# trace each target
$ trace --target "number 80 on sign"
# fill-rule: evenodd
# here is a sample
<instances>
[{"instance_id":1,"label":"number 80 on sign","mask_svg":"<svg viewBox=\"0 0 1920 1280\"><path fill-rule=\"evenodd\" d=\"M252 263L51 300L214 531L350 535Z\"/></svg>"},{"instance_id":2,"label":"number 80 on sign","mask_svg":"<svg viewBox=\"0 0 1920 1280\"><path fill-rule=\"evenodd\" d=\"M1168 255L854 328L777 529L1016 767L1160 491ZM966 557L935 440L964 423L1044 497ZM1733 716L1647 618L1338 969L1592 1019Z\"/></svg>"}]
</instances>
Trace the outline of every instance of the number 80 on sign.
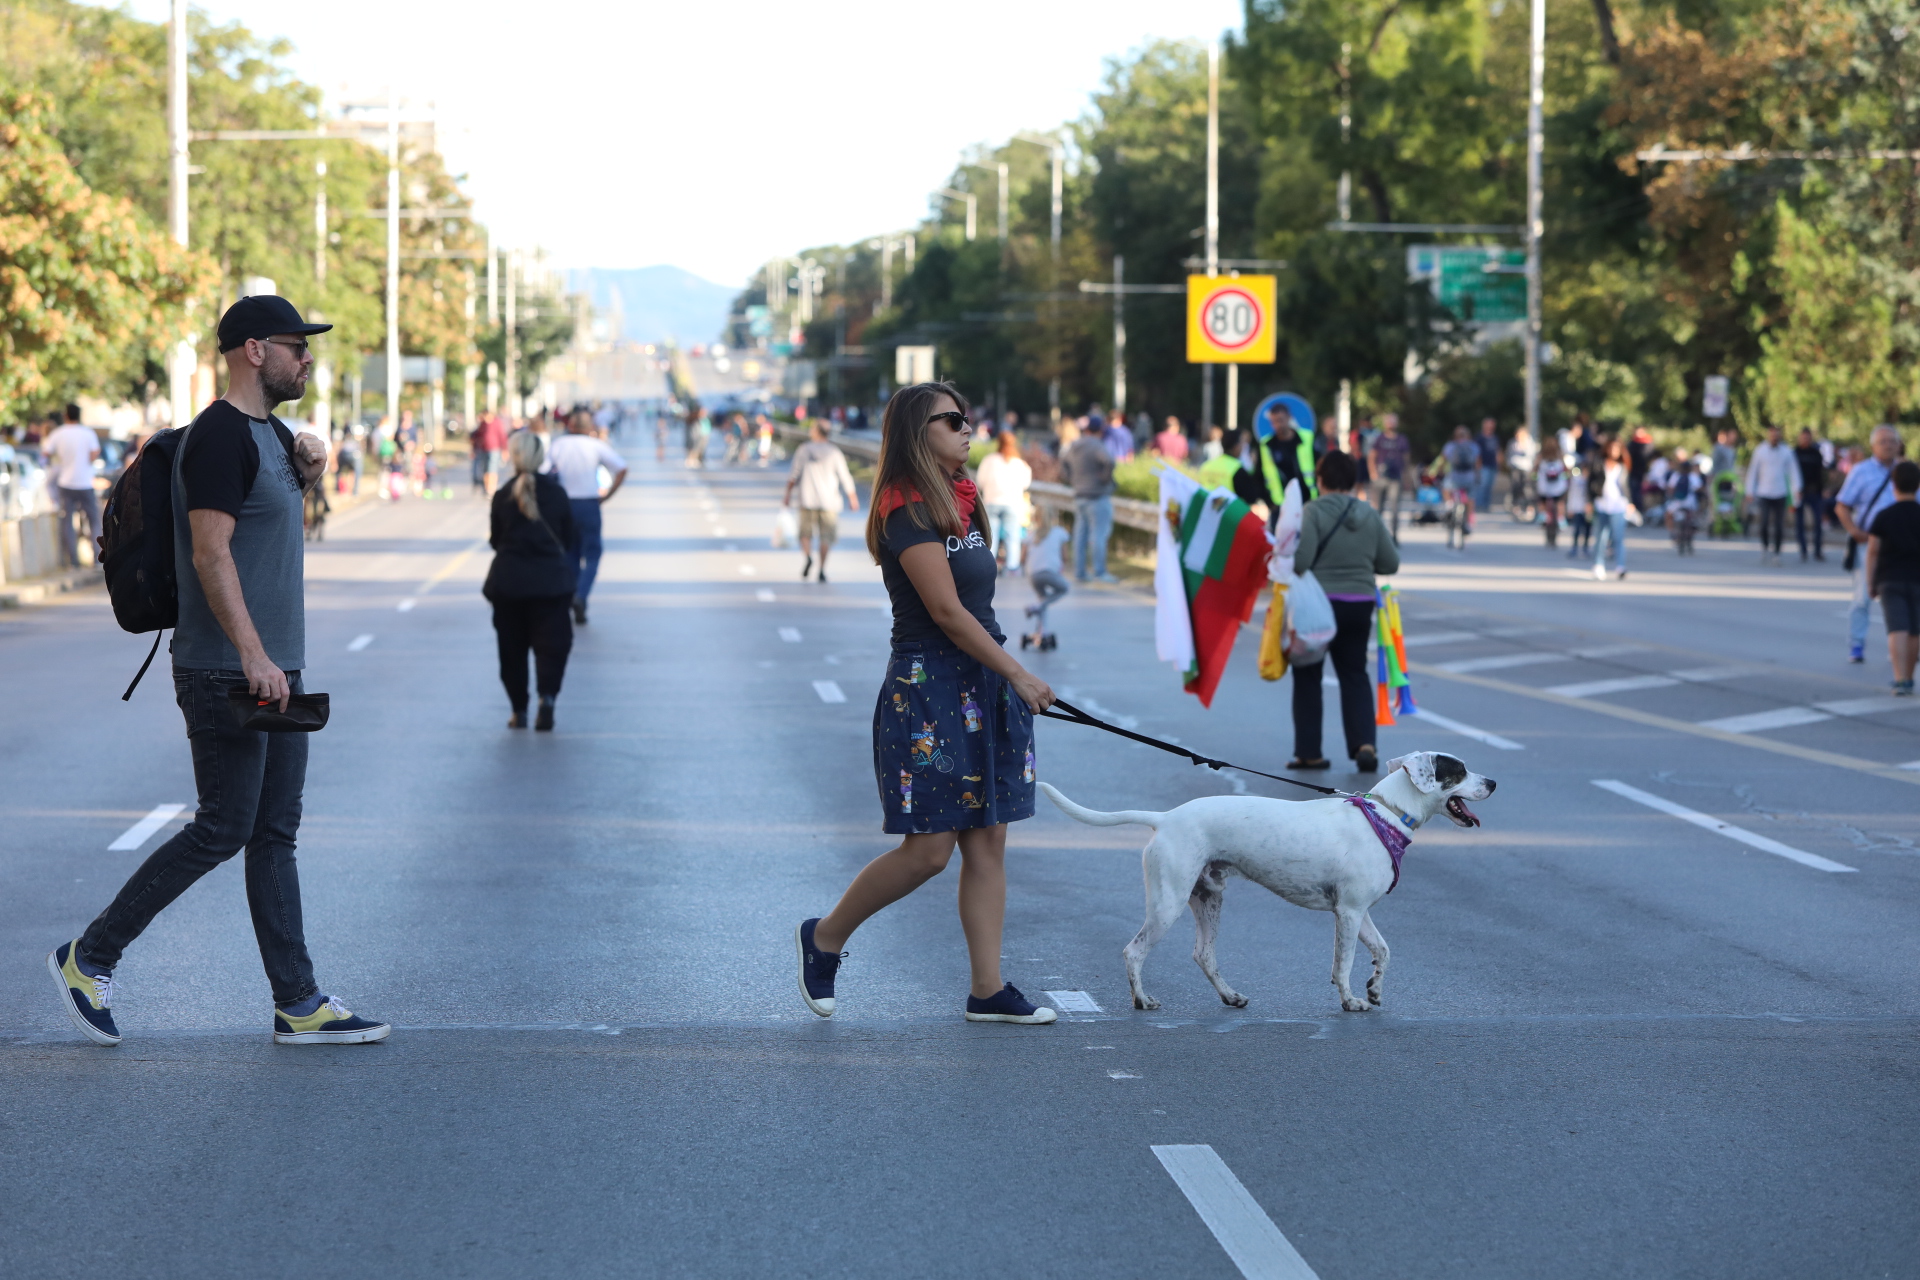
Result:
<instances>
[{"instance_id":1,"label":"number 80 on sign","mask_svg":"<svg viewBox=\"0 0 1920 1280\"><path fill-rule=\"evenodd\" d=\"M1275 276L1213 276L1197 275L1188 277L1188 360L1192 363L1273 363L1276 344L1273 317L1276 291Z\"/></svg>"}]
</instances>

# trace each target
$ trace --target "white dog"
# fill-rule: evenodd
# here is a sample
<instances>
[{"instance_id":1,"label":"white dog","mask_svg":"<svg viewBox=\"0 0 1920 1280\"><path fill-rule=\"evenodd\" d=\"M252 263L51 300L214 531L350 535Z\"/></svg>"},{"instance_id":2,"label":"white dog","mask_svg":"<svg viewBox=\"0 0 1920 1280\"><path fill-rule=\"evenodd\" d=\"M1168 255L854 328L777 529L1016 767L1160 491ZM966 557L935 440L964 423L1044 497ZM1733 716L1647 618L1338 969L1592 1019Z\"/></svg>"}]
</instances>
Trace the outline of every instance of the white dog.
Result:
<instances>
[{"instance_id":1,"label":"white dog","mask_svg":"<svg viewBox=\"0 0 1920 1280\"><path fill-rule=\"evenodd\" d=\"M1226 875L1234 872L1264 886L1295 905L1334 913L1336 929L1332 977L1345 1011L1361 1012L1378 1005L1390 950L1367 913L1397 883L1404 840L1439 811L1461 828L1480 825L1464 800L1487 798L1495 789L1495 781L1472 772L1456 756L1421 751L1386 762L1384 778L1366 794L1373 815L1346 797L1290 801L1248 796L1201 797L1164 813L1141 811L1097 812L1080 806L1043 781L1039 787L1068 815L1091 826L1146 825L1156 830L1143 852L1147 918L1124 952L1134 1007L1149 1010L1160 1006L1141 986L1145 959L1188 901L1196 922L1195 960L1225 1004L1244 1008L1248 999L1227 986L1216 968L1214 950ZM1365 1001L1356 997L1348 983L1356 934L1374 959Z\"/></svg>"}]
</instances>

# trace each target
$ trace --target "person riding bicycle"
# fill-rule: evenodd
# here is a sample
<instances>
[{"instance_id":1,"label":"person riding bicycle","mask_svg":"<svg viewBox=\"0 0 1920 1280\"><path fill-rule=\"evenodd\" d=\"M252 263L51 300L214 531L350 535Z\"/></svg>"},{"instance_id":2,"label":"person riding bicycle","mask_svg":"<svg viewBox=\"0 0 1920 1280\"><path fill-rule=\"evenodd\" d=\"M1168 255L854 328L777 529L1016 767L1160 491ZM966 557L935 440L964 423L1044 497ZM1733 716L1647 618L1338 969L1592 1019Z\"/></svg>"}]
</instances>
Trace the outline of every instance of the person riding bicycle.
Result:
<instances>
[{"instance_id":1,"label":"person riding bicycle","mask_svg":"<svg viewBox=\"0 0 1920 1280\"><path fill-rule=\"evenodd\" d=\"M1482 452L1465 425L1456 425L1452 439L1441 452L1446 468L1443 489L1449 501L1450 510L1458 503L1460 544L1464 548L1466 537L1473 532L1473 495L1482 466ZM1450 519L1448 545L1453 546L1453 525Z\"/></svg>"},{"instance_id":2,"label":"person riding bicycle","mask_svg":"<svg viewBox=\"0 0 1920 1280\"><path fill-rule=\"evenodd\" d=\"M1534 477L1534 488L1547 546L1556 548L1564 502L1570 486L1572 474L1556 437L1549 434L1541 445Z\"/></svg>"}]
</instances>

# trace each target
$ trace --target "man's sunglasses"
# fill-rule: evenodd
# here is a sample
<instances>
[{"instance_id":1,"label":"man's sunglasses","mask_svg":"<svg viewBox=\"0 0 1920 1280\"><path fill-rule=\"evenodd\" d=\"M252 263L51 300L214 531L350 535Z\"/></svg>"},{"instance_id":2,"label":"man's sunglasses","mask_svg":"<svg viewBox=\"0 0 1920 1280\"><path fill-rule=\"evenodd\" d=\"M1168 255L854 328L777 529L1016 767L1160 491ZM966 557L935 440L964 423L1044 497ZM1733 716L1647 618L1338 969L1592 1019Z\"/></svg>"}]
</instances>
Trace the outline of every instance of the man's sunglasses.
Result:
<instances>
[{"instance_id":1,"label":"man's sunglasses","mask_svg":"<svg viewBox=\"0 0 1920 1280\"><path fill-rule=\"evenodd\" d=\"M929 424L939 421L945 420L951 430L957 433L971 430L974 424L962 413L958 411L946 411L929 415L927 420Z\"/></svg>"},{"instance_id":2,"label":"man's sunglasses","mask_svg":"<svg viewBox=\"0 0 1920 1280\"><path fill-rule=\"evenodd\" d=\"M310 344L305 340L287 341L276 338L258 339L266 344L283 346L293 351L296 359L304 358L310 352Z\"/></svg>"}]
</instances>

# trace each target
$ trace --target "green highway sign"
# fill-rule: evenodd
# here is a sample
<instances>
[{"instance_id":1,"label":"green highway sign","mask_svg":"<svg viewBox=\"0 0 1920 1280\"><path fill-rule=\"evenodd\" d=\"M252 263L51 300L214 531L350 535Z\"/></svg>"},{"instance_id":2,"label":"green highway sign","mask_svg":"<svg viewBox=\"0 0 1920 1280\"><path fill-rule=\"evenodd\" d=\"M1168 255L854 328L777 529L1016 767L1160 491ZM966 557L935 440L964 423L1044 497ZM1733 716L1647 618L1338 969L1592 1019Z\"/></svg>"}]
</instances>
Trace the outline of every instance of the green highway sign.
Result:
<instances>
[{"instance_id":1,"label":"green highway sign","mask_svg":"<svg viewBox=\"0 0 1920 1280\"><path fill-rule=\"evenodd\" d=\"M1525 255L1524 250L1494 246L1454 246L1422 245L1407 248L1407 273L1410 280L1426 282L1436 299L1462 323L1498 323L1525 320L1527 313L1526 298Z\"/></svg>"}]
</instances>

